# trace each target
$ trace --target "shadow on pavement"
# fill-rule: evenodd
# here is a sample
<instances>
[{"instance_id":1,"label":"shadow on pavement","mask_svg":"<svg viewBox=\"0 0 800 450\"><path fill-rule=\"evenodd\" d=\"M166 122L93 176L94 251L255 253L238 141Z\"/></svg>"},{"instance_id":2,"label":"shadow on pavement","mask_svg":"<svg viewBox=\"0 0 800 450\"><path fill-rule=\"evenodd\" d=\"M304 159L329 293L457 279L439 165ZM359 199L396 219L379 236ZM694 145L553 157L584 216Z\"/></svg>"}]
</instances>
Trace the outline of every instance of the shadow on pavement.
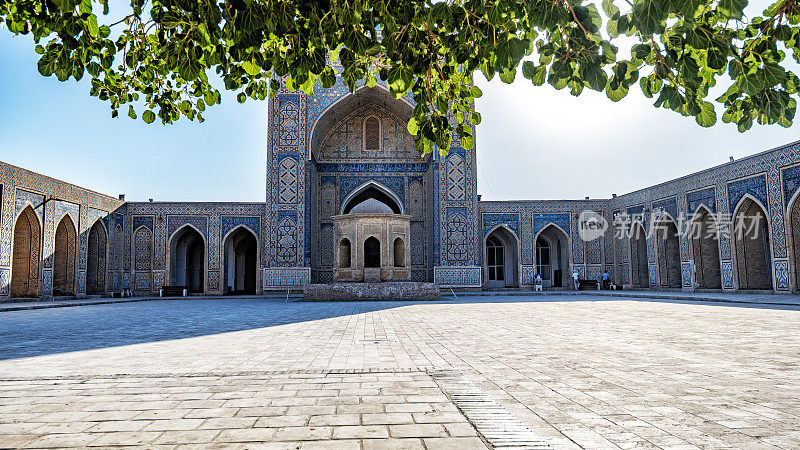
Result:
<instances>
[{"instance_id":1,"label":"shadow on pavement","mask_svg":"<svg viewBox=\"0 0 800 450\"><path fill-rule=\"evenodd\" d=\"M643 301L732 307L800 310L800 307L749 303L736 303L581 295L553 295L528 296L484 295L461 295L456 301L451 295L435 302L362 301L358 302L288 302L271 299L207 299L161 300L7 312L0 314L0 360L44 355L192 337L268 327L351 315L423 303L452 304L490 303Z\"/></svg>"}]
</instances>

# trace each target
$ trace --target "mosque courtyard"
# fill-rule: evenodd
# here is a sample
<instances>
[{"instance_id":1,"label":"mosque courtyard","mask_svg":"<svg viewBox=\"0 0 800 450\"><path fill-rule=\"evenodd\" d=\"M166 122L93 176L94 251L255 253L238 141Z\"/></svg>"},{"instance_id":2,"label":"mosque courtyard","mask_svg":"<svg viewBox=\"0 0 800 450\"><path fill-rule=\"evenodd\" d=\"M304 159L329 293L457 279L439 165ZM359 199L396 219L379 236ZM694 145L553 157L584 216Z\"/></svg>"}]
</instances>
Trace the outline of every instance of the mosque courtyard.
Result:
<instances>
[{"instance_id":1,"label":"mosque courtyard","mask_svg":"<svg viewBox=\"0 0 800 450\"><path fill-rule=\"evenodd\" d=\"M603 297L594 295L520 297L480 295L436 302L376 302L312 303L259 299L164 300L49 309L0 312L0 447L72 447L125 445L173 448L177 446L256 448L477 448L508 445L561 448L800 448L800 311L799 307Z\"/></svg>"}]
</instances>

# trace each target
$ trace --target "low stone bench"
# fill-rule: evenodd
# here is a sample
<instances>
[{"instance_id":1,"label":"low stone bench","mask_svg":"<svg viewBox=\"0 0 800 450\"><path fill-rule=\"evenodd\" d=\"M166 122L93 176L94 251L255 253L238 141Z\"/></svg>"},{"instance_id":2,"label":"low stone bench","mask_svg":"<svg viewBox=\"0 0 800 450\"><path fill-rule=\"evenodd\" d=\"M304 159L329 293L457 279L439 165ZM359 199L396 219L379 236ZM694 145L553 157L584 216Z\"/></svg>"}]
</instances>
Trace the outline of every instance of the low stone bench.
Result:
<instances>
[{"instance_id":1,"label":"low stone bench","mask_svg":"<svg viewBox=\"0 0 800 450\"><path fill-rule=\"evenodd\" d=\"M440 300L440 290L438 285L434 283L412 282L381 282L379 283L345 283L313 284L305 286L303 290L305 301L340 301L387 300L413 301L428 300Z\"/></svg>"},{"instance_id":2,"label":"low stone bench","mask_svg":"<svg viewBox=\"0 0 800 450\"><path fill-rule=\"evenodd\" d=\"M589 280L579 279L579 289L577 290L599 290L599 282L596 280Z\"/></svg>"},{"instance_id":3,"label":"low stone bench","mask_svg":"<svg viewBox=\"0 0 800 450\"><path fill-rule=\"evenodd\" d=\"M186 286L163 286L160 290L160 297L185 297L188 292Z\"/></svg>"}]
</instances>

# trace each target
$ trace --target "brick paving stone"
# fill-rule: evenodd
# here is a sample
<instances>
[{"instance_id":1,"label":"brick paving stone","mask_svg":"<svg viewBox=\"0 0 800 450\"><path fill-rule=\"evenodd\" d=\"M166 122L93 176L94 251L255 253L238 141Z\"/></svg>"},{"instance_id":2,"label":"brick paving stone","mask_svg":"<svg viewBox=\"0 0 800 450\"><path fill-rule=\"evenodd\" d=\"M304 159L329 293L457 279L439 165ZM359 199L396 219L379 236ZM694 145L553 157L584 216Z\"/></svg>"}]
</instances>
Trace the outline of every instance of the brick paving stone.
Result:
<instances>
[{"instance_id":1,"label":"brick paving stone","mask_svg":"<svg viewBox=\"0 0 800 450\"><path fill-rule=\"evenodd\" d=\"M336 427L333 431L333 435L334 439L364 439L387 438L389 437L388 427L381 425L364 425L362 426L346 426Z\"/></svg>"},{"instance_id":2,"label":"brick paving stone","mask_svg":"<svg viewBox=\"0 0 800 450\"><path fill-rule=\"evenodd\" d=\"M156 425L205 423L238 427L222 430L213 438L219 446L273 442L276 429L290 427L331 427L330 439L341 429L373 423L387 430L400 414L410 415L417 425L444 426L448 438L476 438L471 426L425 371L443 369L460 372L555 448L692 448L800 448L800 307L687 302L675 300L655 301L643 298L543 295L538 297L470 296L461 302L388 302L288 303L259 300L197 300L144 302L1 313L0 323L0 441L82 448L95 440L142 436ZM424 443L431 446L474 442L433 440ZM303 421L278 423L275 418L288 415ZM321 439L300 442L318 445L334 442ZM151 431L178 436L188 431ZM364 438L364 448L382 440ZM423 445L414 439L400 444ZM108 331L125 328L125 335Z\"/></svg>"},{"instance_id":3,"label":"brick paving stone","mask_svg":"<svg viewBox=\"0 0 800 450\"><path fill-rule=\"evenodd\" d=\"M482 440L476 437L467 437L463 438L428 438L423 440L425 445L428 450L455 450L486 449L487 447Z\"/></svg>"},{"instance_id":4,"label":"brick paving stone","mask_svg":"<svg viewBox=\"0 0 800 450\"><path fill-rule=\"evenodd\" d=\"M408 438L443 437L447 437L448 433L444 426L440 424L406 424L402 425L389 425L390 436L397 438ZM468 424L466 425L470 427L472 427Z\"/></svg>"}]
</instances>

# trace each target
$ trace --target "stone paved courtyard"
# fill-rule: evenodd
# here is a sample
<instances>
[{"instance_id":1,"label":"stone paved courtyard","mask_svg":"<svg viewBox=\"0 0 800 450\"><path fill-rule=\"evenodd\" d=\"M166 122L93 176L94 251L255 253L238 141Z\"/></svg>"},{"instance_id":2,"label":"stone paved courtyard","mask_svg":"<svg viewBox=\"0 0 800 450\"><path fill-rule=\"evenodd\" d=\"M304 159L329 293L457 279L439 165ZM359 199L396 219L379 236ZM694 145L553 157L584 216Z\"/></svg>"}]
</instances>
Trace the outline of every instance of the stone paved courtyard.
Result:
<instances>
[{"instance_id":1,"label":"stone paved courtyard","mask_svg":"<svg viewBox=\"0 0 800 450\"><path fill-rule=\"evenodd\" d=\"M553 448L800 448L800 309L796 307L756 306L554 295L535 297L470 297L459 302L415 303L386 302L290 303L266 300L186 300L141 302L0 313L0 447L69 447L127 445L254 448L254 441L281 448L485 448L483 440L433 374L443 370L464 375Z\"/></svg>"}]
</instances>

